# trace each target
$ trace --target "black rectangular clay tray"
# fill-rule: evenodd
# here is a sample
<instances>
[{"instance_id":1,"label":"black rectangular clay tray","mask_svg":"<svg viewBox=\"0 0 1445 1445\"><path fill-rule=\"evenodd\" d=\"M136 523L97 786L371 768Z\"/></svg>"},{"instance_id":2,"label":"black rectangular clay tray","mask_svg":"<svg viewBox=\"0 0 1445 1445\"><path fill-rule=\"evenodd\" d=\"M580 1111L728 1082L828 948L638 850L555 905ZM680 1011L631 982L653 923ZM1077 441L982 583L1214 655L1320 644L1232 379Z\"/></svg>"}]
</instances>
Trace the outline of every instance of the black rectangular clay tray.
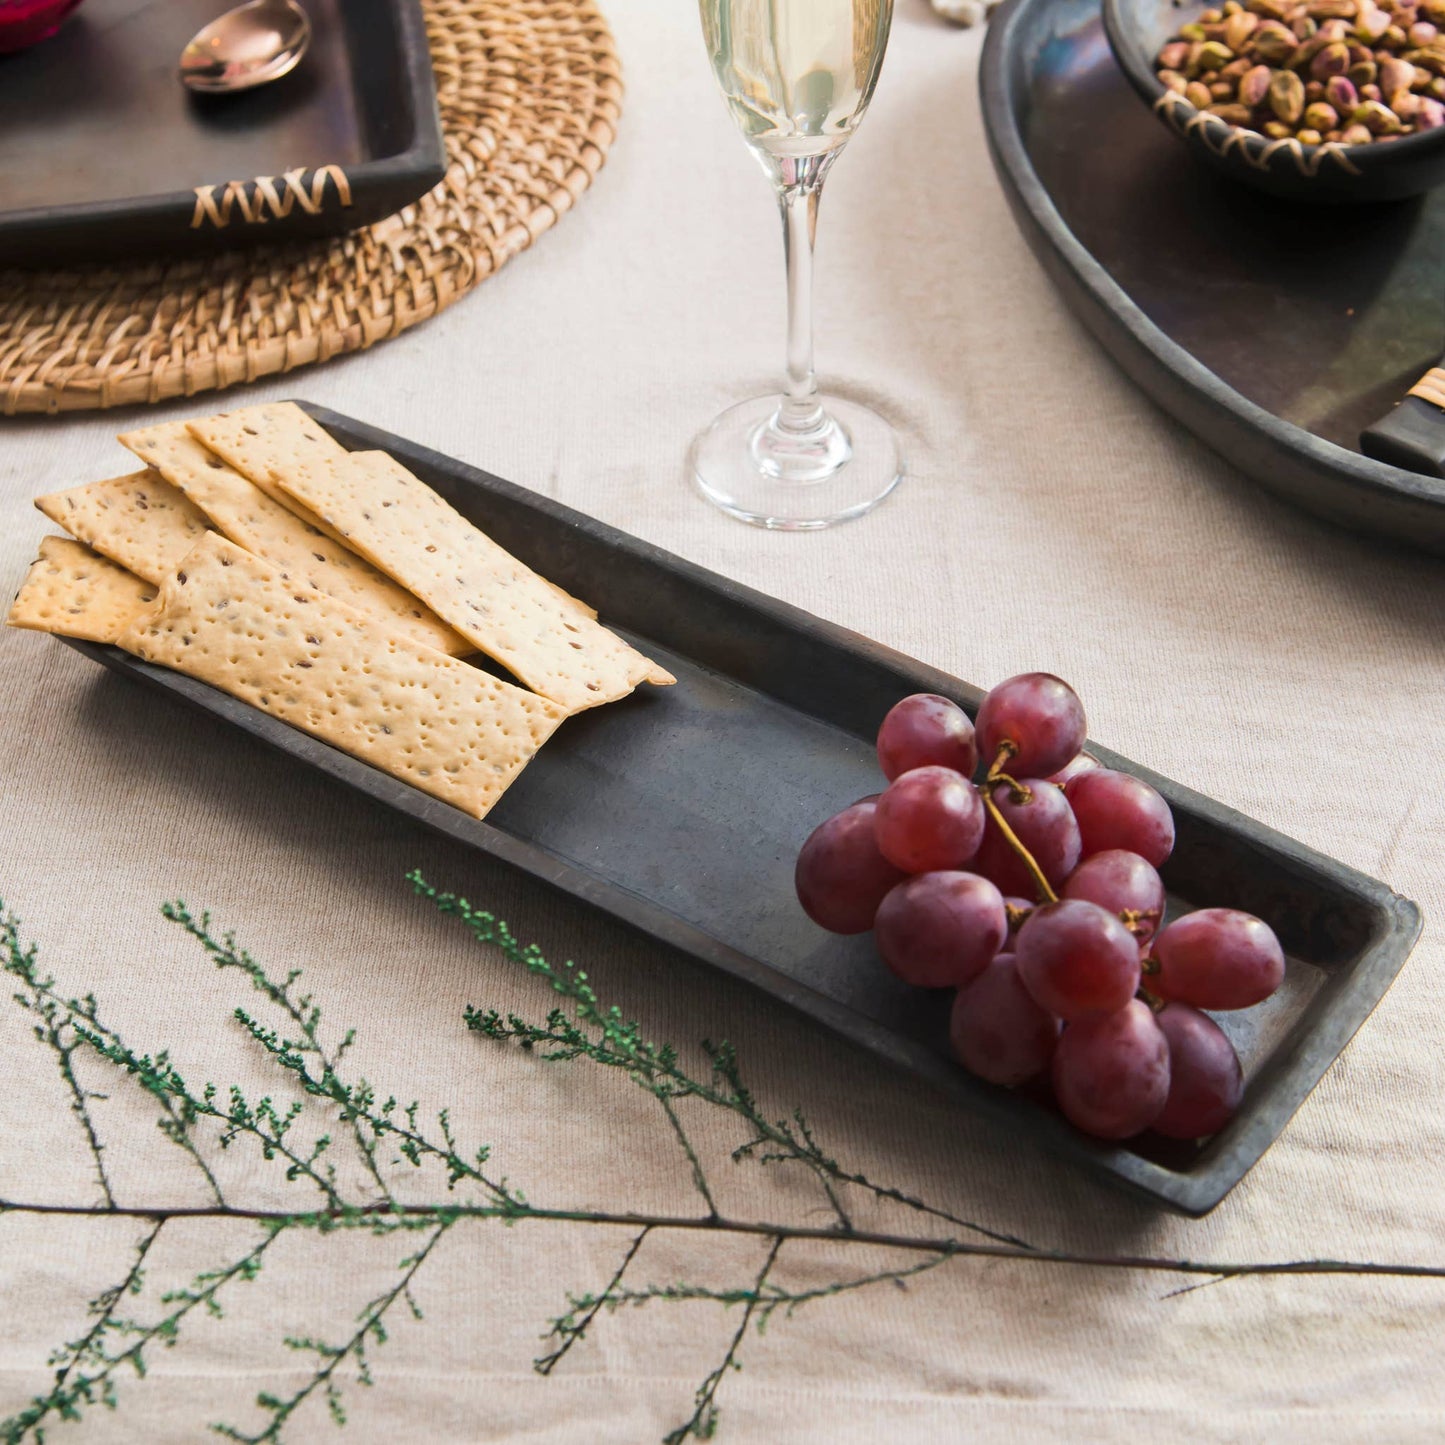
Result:
<instances>
[{"instance_id":1,"label":"black rectangular clay tray","mask_svg":"<svg viewBox=\"0 0 1445 1445\"><path fill-rule=\"evenodd\" d=\"M890 975L874 954L871 935L844 938L824 933L806 918L793 895L793 866L799 846L820 820L881 786L872 741L883 715L900 697L920 690L950 695L972 712L982 694L945 674L693 565L514 484L321 408L305 408L347 448L388 450L512 553L599 609L601 617L677 674L675 688L643 688L626 700L568 719L482 823L210 687L103 645L72 644L106 666L184 698L444 835L505 861L760 989L1025 1138L1182 1211L1200 1215L1216 1205L1269 1146L1389 986L1419 934L1420 911L1384 886L1200 795L1090 745L1098 757L1146 778L1168 798L1177 822L1178 844L1164 871L1174 907L1232 905L1260 915L1276 929L1290 958L1285 985L1267 1005L1222 1018L1244 1060L1248 1088L1236 1119L1203 1147L1148 1139L1117 1148L1085 1138L1044 1105L973 1079L949 1059L946 1032L950 994L912 989Z\"/></svg>"},{"instance_id":2,"label":"black rectangular clay tray","mask_svg":"<svg viewBox=\"0 0 1445 1445\"><path fill-rule=\"evenodd\" d=\"M226 8L215 0L85 0L54 37L18 54L0 56L0 265L56 266L86 259L137 259L337 233L375 221L416 199L443 178L445 163L431 64L418 0L306 0L313 41L298 67L289 75L251 91L219 96L192 95L178 81L178 58L189 37Z\"/></svg>"}]
</instances>

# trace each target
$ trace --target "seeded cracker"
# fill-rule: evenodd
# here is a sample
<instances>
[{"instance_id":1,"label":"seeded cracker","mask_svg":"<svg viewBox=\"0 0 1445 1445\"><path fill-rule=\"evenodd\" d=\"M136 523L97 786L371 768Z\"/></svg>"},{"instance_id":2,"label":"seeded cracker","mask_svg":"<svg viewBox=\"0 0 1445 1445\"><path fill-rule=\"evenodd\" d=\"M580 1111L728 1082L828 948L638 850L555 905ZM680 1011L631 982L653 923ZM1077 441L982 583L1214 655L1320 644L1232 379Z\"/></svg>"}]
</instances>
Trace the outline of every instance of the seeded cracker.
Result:
<instances>
[{"instance_id":1,"label":"seeded cracker","mask_svg":"<svg viewBox=\"0 0 1445 1445\"><path fill-rule=\"evenodd\" d=\"M302 455L317 458L344 455L346 450L294 403L275 403L226 413L185 424L191 434L237 469L274 502L344 546L345 538L276 483L281 470ZM214 443L210 434L234 437L245 454L244 463L232 450ZM288 449L297 448L296 456Z\"/></svg>"},{"instance_id":2,"label":"seeded cracker","mask_svg":"<svg viewBox=\"0 0 1445 1445\"><path fill-rule=\"evenodd\" d=\"M265 437L263 452L290 456L273 474L277 483L346 537L347 543L424 601L460 633L537 692L575 711L624 697L642 680L669 684L674 678L599 624L466 520L436 493L383 452L329 454L299 436L290 447L273 435ZM192 432L245 471L262 464L250 447L243 413L192 424ZM285 416L271 419L272 428L284 432L299 424ZM304 430L319 430L300 413Z\"/></svg>"},{"instance_id":3,"label":"seeded cracker","mask_svg":"<svg viewBox=\"0 0 1445 1445\"><path fill-rule=\"evenodd\" d=\"M475 651L475 646L448 627L419 601L346 547L274 501L238 471L200 444L182 423L170 423L127 432L118 439L185 495L223 535L247 550L282 567L302 583L373 616L404 636L460 657Z\"/></svg>"},{"instance_id":4,"label":"seeded cracker","mask_svg":"<svg viewBox=\"0 0 1445 1445\"><path fill-rule=\"evenodd\" d=\"M285 571L213 533L206 536L162 583L156 604L121 636L118 644L147 661L172 667L241 699L480 819L565 717L563 709L444 654L379 628L374 620L293 580Z\"/></svg>"},{"instance_id":5,"label":"seeded cracker","mask_svg":"<svg viewBox=\"0 0 1445 1445\"><path fill-rule=\"evenodd\" d=\"M274 500L341 543L350 545L343 531L332 526L286 488L284 478L298 464L319 466L351 455L295 403L274 403L225 413L186 424L189 431L212 451L224 458ZM597 611L546 579L541 579L558 595L594 619Z\"/></svg>"},{"instance_id":6,"label":"seeded cracker","mask_svg":"<svg viewBox=\"0 0 1445 1445\"><path fill-rule=\"evenodd\" d=\"M157 600L157 586L118 566L77 541L48 535L41 540L39 558L32 566L15 599L8 616L7 625L105 643L115 643L119 636Z\"/></svg>"},{"instance_id":7,"label":"seeded cracker","mask_svg":"<svg viewBox=\"0 0 1445 1445\"><path fill-rule=\"evenodd\" d=\"M208 519L194 504L153 470L146 470L36 498L35 504L47 517L95 550L148 582L158 583L209 529Z\"/></svg>"}]
</instances>

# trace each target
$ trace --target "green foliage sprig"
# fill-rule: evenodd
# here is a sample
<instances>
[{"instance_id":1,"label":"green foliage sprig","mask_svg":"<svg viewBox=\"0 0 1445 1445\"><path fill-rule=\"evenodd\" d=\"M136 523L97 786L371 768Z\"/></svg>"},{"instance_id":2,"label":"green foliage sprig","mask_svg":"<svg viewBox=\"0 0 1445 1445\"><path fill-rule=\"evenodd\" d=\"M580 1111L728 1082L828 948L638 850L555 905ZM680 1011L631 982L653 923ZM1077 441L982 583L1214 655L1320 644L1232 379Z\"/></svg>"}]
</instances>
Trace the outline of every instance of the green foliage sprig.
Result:
<instances>
[{"instance_id":1,"label":"green foliage sprig","mask_svg":"<svg viewBox=\"0 0 1445 1445\"><path fill-rule=\"evenodd\" d=\"M580 968L551 965L534 945L520 945L505 923L411 874L415 890L464 925L477 940L544 981L562 1000L541 1022L468 1007L466 1027L548 1062L613 1069L657 1101L686 1166L701 1212L675 1215L537 1205L492 1167L489 1147L459 1142L446 1108L428 1118L348 1069L354 1031L332 1035L313 996L299 991L299 970L273 977L227 934L215 935L209 916L171 902L161 912L195 939L220 972L239 974L261 998L264 1014L237 1005L231 1015L294 1095L285 1101L185 1079L166 1050L142 1053L107 1022L94 995L70 996L40 969L37 948L21 939L19 922L0 907L0 964L15 986L14 1001L33 1018L33 1034L53 1055L97 1178L98 1202L76 1206L0 1198L0 1212L134 1218L145 1226L125 1275L90 1302L90 1328L52 1353L50 1388L0 1424L4 1445L42 1444L55 1424L80 1420L94 1406L118 1407L122 1379L143 1376L156 1350L173 1346L196 1310L220 1318L233 1287L256 1281L274 1243L285 1234L355 1232L420 1238L397 1263L395 1280L334 1337L288 1336L283 1343L312 1364L300 1386L288 1395L262 1391L252 1428L219 1422L211 1428L232 1442L275 1442L308 1401L323 1400L334 1423L346 1423L345 1385L372 1383L372 1352L387 1342L389 1321L400 1304L421 1320L414 1284L436 1248L453 1229L488 1221L594 1227L626 1232L620 1260L602 1290L566 1294L566 1307L551 1321L534 1368L548 1376L604 1315L625 1307L703 1303L740 1312L723 1357L701 1378L688 1416L666 1436L667 1445L711 1437L718 1425L718 1390L740 1362L747 1336L813 1302L886 1283L899 1286L960 1256L1000 1258L1028 1267L1088 1267L1201 1277L1203 1283L1263 1273L1445 1276L1445 1266L1314 1260L1244 1264L1081 1254L1037 1247L847 1168L820 1144L801 1109L777 1119L746 1086L735 1051L726 1042L702 1044L707 1070L695 1077L671 1045L651 1043L616 1007L604 1005ZM117 1197L89 1092L74 1065L80 1056L102 1060L156 1107L158 1127L204 1180L208 1203L157 1207L131 1205ZM737 1165L796 1166L815 1181L832 1215L826 1226L726 1217L680 1107L699 1106L735 1119L742 1135L731 1156ZM654 1285L627 1282L650 1237L660 1231L757 1238L766 1251L759 1267L734 1285L706 1288L681 1278ZM252 1220L258 1232L244 1250L157 1296L144 1308L156 1244L173 1219ZM252 1149L305 1196L295 1209L257 1209L228 1197L211 1165L216 1150ZM785 1283L786 1247L802 1240L831 1242L840 1262L837 1275L820 1285L796 1289ZM897 1207L924 1228L891 1232L858 1228L854 1218L860 1198ZM437 1198L419 1205L398 1199L397 1170L435 1183ZM862 1249L907 1261L858 1271L842 1263ZM346 1184L337 1166L338 1148L360 1165L366 1182L361 1193Z\"/></svg>"}]
</instances>

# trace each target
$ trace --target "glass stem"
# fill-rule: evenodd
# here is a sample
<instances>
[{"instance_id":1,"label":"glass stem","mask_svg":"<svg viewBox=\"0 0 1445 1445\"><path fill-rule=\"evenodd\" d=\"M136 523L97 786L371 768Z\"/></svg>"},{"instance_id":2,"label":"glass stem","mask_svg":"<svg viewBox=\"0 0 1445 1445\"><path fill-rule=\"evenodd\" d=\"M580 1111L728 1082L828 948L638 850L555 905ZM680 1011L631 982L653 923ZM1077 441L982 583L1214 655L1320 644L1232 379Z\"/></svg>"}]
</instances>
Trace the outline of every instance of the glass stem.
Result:
<instances>
[{"instance_id":1,"label":"glass stem","mask_svg":"<svg viewBox=\"0 0 1445 1445\"><path fill-rule=\"evenodd\" d=\"M779 430L795 435L817 431L826 421L817 396L813 348L812 285L816 221L823 180L833 155L829 155L783 160L777 190L784 235L788 295L786 393L774 423Z\"/></svg>"}]
</instances>

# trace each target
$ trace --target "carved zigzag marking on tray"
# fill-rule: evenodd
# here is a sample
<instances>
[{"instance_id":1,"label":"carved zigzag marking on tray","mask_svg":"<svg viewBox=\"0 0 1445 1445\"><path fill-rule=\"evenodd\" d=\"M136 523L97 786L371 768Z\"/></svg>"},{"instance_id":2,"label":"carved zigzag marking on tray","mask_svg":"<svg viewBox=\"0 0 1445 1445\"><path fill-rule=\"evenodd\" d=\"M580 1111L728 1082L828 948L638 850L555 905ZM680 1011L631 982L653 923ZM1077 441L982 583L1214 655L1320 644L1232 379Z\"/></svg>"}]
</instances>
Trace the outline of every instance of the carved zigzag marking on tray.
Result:
<instances>
[{"instance_id":1,"label":"carved zigzag marking on tray","mask_svg":"<svg viewBox=\"0 0 1445 1445\"><path fill-rule=\"evenodd\" d=\"M1259 172L1269 170L1275 157L1283 153L1290 156L1301 175L1311 177L1317 176L1327 160L1347 174L1359 176L1362 172L1351 159L1345 147L1337 142L1329 142L1307 148L1294 137L1272 139L1230 124L1207 112L1201 111L1176 92L1166 91L1154 104L1154 109L1182 136L1194 136L1214 155L1226 159L1232 151Z\"/></svg>"},{"instance_id":2,"label":"carved zigzag marking on tray","mask_svg":"<svg viewBox=\"0 0 1445 1445\"><path fill-rule=\"evenodd\" d=\"M190 225L193 230L209 224L219 229L230 226L234 211L245 224L262 224L271 219L285 219L296 206L308 214L319 214L326 202L328 178L332 183L337 201L342 208L352 205L351 185L343 169L336 165L326 165L311 172L308 186L305 167L286 172L280 177L257 177L250 181L231 181L221 185L202 185L194 188L196 202Z\"/></svg>"}]
</instances>

